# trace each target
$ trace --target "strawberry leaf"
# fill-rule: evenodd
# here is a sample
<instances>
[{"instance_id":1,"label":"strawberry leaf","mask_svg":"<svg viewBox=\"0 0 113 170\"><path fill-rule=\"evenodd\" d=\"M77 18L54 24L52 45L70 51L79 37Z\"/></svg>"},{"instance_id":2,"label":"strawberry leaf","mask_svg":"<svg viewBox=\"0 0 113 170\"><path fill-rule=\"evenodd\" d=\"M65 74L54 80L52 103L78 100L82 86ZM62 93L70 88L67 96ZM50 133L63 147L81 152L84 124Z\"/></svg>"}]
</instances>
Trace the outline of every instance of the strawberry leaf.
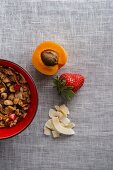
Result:
<instances>
[{"instance_id":1,"label":"strawberry leaf","mask_svg":"<svg viewBox=\"0 0 113 170\"><path fill-rule=\"evenodd\" d=\"M60 95L67 100L69 100L76 94L72 91L73 87L74 86L66 86L66 80L62 79L60 79L57 77L53 79L54 87L55 88L57 89L59 95Z\"/></svg>"}]
</instances>

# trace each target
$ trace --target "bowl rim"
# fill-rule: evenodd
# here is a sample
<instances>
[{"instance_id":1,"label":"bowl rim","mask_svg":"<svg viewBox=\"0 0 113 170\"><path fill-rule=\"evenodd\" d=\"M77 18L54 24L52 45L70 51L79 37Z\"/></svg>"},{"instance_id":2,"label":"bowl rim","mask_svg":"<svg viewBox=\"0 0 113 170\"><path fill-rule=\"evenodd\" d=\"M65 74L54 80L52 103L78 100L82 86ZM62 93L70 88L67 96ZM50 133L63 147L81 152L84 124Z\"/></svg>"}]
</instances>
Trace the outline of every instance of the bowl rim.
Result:
<instances>
[{"instance_id":1,"label":"bowl rim","mask_svg":"<svg viewBox=\"0 0 113 170\"><path fill-rule=\"evenodd\" d=\"M24 127L23 126L22 130L18 131L18 132L6 137L2 137L2 139L0 136L0 140L8 139L13 137L19 134L25 130L26 128L27 130L27 128L32 122L36 115L36 113L38 109L38 105L39 101L38 92L37 88L33 79L26 69L22 68L23 67L18 64L9 60L4 59L0 59L0 62L6 62L10 64L10 63L14 65L23 71L28 77L31 81L34 87L36 95L37 96L35 100L36 100L36 107L32 118L28 124Z\"/></svg>"}]
</instances>

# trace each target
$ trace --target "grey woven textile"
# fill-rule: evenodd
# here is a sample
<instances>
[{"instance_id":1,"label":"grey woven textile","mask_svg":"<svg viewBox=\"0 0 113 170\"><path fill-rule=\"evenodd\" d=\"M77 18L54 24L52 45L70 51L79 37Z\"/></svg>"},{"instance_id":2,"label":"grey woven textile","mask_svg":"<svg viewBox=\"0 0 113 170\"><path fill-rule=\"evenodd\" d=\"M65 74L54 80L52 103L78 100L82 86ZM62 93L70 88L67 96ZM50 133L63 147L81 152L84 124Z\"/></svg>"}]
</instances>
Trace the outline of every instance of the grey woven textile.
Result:
<instances>
[{"instance_id":1,"label":"grey woven textile","mask_svg":"<svg viewBox=\"0 0 113 170\"><path fill-rule=\"evenodd\" d=\"M37 86L39 97L39 105L37 113L33 121L27 129L20 134L10 139L0 141L0 170L113 170L113 0L45 0L40 1L32 0L0 0L0 58L9 60L17 63L27 70L33 78ZM38 44L45 40L52 40L62 45L66 50L68 54L68 61L65 67L60 70L58 74L65 72L74 72L83 74L86 78L86 81L84 86L70 102L65 102L56 92L52 87L52 77L41 76L34 68L31 63L31 57L34 50ZM76 125L75 130L75 135L70 137L65 137L55 140L53 138L44 136L43 131L44 124L48 118L47 114L49 109L56 104L60 104L62 103L67 104L70 110L70 119L74 121Z\"/></svg>"}]
</instances>

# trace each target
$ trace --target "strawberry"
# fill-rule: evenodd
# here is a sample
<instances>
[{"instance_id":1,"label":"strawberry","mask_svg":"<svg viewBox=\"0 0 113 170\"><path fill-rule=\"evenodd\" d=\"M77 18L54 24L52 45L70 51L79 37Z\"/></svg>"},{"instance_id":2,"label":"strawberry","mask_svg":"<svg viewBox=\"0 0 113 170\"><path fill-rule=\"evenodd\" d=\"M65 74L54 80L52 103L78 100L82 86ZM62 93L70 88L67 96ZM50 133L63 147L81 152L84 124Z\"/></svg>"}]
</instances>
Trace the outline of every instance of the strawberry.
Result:
<instances>
[{"instance_id":1,"label":"strawberry","mask_svg":"<svg viewBox=\"0 0 113 170\"><path fill-rule=\"evenodd\" d=\"M58 77L54 78L54 82L55 86L56 87L59 94L66 99L69 100L75 95L75 91L76 92L81 88L84 83L84 76L80 75L80 74L64 73L65 74L60 75L60 77Z\"/></svg>"},{"instance_id":2,"label":"strawberry","mask_svg":"<svg viewBox=\"0 0 113 170\"><path fill-rule=\"evenodd\" d=\"M17 91L19 91L21 86L22 85L15 84L14 86L14 90Z\"/></svg>"},{"instance_id":3,"label":"strawberry","mask_svg":"<svg viewBox=\"0 0 113 170\"><path fill-rule=\"evenodd\" d=\"M13 113L9 115L9 118L14 121L16 119L16 115Z\"/></svg>"}]
</instances>

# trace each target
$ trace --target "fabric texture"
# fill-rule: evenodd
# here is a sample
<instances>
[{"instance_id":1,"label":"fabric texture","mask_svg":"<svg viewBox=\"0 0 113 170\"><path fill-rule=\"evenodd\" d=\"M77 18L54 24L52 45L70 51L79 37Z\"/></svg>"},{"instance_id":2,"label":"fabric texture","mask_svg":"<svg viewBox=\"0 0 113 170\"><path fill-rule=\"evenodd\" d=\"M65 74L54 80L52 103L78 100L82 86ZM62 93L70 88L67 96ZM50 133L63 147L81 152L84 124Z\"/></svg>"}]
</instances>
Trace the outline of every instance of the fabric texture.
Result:
<instances>
[{"instance_id":1,"label":"fabric texture","mask_svg":"<svg viewBox=\"0 0 113 170\"><path fill-rule=\"evenodd\" d=\"M10 139L0 141L0 170L113 170L113 1L111 0L38 0L0 0L0 58L9 60L17 63L27 70L33 78L37 87L39 96L39 104L37 113L31 125L24 131L20 134ZM68 54L68 63L57 73L71 72L80 73L84 75L86 79L84 87L76 94L72 101L66 102L61 98L53 88L52 77L43 76L35 70L31 63L32 54L38 44L45 40L52 40L62 45L66 50ZM48 118L48 110L56 104L65 103L69 107L71 120L76 124L75 129L75 135L70 137L62 137L56 140L50 137L43 136L43 127Z\"/></svg>"}]
</instances>

